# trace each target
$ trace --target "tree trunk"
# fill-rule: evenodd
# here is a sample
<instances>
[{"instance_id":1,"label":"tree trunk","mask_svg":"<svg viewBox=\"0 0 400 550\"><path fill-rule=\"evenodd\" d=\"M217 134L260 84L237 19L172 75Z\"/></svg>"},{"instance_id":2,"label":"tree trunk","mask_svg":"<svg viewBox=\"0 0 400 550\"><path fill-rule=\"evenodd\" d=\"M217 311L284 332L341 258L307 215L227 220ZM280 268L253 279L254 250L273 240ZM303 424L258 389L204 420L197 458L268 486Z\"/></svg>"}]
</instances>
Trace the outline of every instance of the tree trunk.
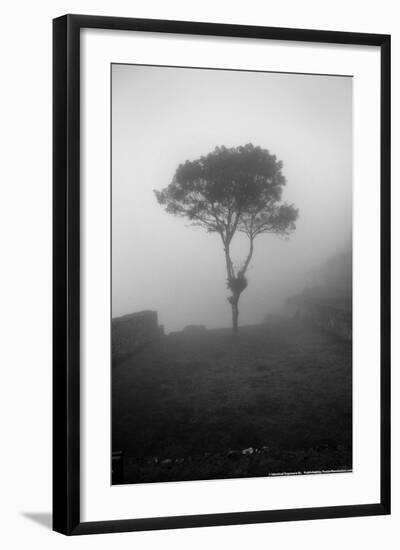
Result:
<instances>
[{"instance_id":1,"label":"tree trunk","mask_svg":"<svg viewBox=\"0 0 400 550\"><path fill-rule=\"evenodd\" d=\"M238 325L239 311L238 304L239 300L239 296L234 296L233 295L231 304L232 308L232 325L233 335L236 336L238 335Z\"/></svg>"}]
</instances>

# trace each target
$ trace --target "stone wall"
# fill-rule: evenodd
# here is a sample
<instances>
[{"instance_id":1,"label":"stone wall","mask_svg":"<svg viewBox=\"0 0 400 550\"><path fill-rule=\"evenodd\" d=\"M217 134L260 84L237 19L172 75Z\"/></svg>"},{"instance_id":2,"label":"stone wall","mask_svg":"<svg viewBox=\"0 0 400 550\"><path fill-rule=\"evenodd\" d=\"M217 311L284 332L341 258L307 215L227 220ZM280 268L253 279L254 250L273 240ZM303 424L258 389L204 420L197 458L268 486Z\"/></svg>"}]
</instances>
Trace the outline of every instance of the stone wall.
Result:
<instances>
[{"instance_id":1,"label":"stone wall","mask_svg":"<svg viewBox=\"0 0 400 550\"><path fill-rule=\"evenodd\" d=\"M285 308L289 314L297 318L306 319L321 328L346 340L352 340L352 254L350 245L345 251L332 257L323 263L312 275L307 285L301 293L287 299Z\"/></svg>"},{"instance_id":2,"label":"stone wall","mask_svg":"<svg viewBox=\"0 0 400 550\"><path fill-rule=\"evenodd\" d=\"M336 335L345 340L352 340L352 313L351 309L330 304L325 304L309 302L303 305L302 310L303 315L308 316L313 323L323 329Z\"/></svg>"},{"instance_id":3,"label":"stone wall","mask_svg":"<svg viewBox=\"0 0 400 550\"><path fill-rule=\"evenodd\" d=\"M150 343L159 339L161 334L160 328L158 324L158 317L156 311L142 311L112 319L112 359L113 365L128 357L143 348Z\"/></svg>"},{"instance_id":4,"label":"stone wall","mask_svg":"<svg viewBox=\"0 0 400 550\"><path fill-rule=\"evenodd\" d=\"M183 331L185 334L196 335L200 334L204 334L206 331L207 330L205 325L188 325L184 327Z\"/></svg>"}]
</instances>

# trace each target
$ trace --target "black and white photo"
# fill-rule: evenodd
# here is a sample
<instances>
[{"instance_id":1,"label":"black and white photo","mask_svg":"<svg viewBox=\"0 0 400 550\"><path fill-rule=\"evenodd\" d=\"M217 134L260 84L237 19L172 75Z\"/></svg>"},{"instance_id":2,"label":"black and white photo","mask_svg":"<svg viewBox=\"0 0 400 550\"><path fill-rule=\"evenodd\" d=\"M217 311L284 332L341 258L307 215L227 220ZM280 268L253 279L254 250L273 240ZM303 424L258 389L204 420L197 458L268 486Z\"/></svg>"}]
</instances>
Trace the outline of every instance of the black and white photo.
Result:
<instances>
[{"instance_id":1,"label":"black and white photo","mask_svg":"<svg viewBox=\"0 0 400 550\"><path fill-rule=\"evenodd\" d=\"M112 183L112 420L113 484L138 483L343 472L352 470L352 76L325 75L111 64Z\"/></svg>"}]
</instances>

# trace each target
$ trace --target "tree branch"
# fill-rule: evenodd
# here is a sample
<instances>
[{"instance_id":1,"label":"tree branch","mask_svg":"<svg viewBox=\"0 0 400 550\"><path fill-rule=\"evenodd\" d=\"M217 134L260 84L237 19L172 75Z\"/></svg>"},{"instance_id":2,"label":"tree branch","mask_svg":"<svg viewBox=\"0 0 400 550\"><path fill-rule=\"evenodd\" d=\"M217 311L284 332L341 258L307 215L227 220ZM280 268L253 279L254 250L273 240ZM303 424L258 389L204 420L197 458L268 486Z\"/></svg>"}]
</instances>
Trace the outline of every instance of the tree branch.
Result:
<instances>
[{"instance_id":1,"label":"tree branch","mask_svg":"<svg viewBox=\"0 0 400 550\"><path fill-rule=\"evenodd\" d=\"M243 266L240 270L238 274L241 276L244 276L247 269L250 263L253 254L254 248L254 238L251 236L249 236L250 245L249 250L247 257Z\"/></svg>"}]
</instances>

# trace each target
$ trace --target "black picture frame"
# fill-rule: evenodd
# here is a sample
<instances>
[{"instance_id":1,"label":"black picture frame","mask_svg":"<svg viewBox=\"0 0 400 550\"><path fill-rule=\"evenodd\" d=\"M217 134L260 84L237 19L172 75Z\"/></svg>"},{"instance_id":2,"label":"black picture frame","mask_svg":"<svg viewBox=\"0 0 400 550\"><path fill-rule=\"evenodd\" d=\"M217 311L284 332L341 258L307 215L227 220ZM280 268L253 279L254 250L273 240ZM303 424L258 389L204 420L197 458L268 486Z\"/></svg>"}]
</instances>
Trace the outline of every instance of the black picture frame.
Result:
<instances>
[{"instance_id":1,"label":"black picture frame","mask_svg":"<svg viewBox=\"0 0 400 550\"><path fill-rule=\"evenodd\" d=\"M390 36L386 35L207 23L78 15L66 15L53 20L53 229L54 233L53 244L53 451L53 530L68 535L258 523L380 515L390 514ZM370 504L213 514L90 522L81 522L80 517L80 30L85 28L109 29L226 37L266 39L371 46L379 46L381 53L381 168L380 177L381 209L381 382L380 392L381 404L380 480L381 486L380 502Z\"/></svg>"}]
</instances>

